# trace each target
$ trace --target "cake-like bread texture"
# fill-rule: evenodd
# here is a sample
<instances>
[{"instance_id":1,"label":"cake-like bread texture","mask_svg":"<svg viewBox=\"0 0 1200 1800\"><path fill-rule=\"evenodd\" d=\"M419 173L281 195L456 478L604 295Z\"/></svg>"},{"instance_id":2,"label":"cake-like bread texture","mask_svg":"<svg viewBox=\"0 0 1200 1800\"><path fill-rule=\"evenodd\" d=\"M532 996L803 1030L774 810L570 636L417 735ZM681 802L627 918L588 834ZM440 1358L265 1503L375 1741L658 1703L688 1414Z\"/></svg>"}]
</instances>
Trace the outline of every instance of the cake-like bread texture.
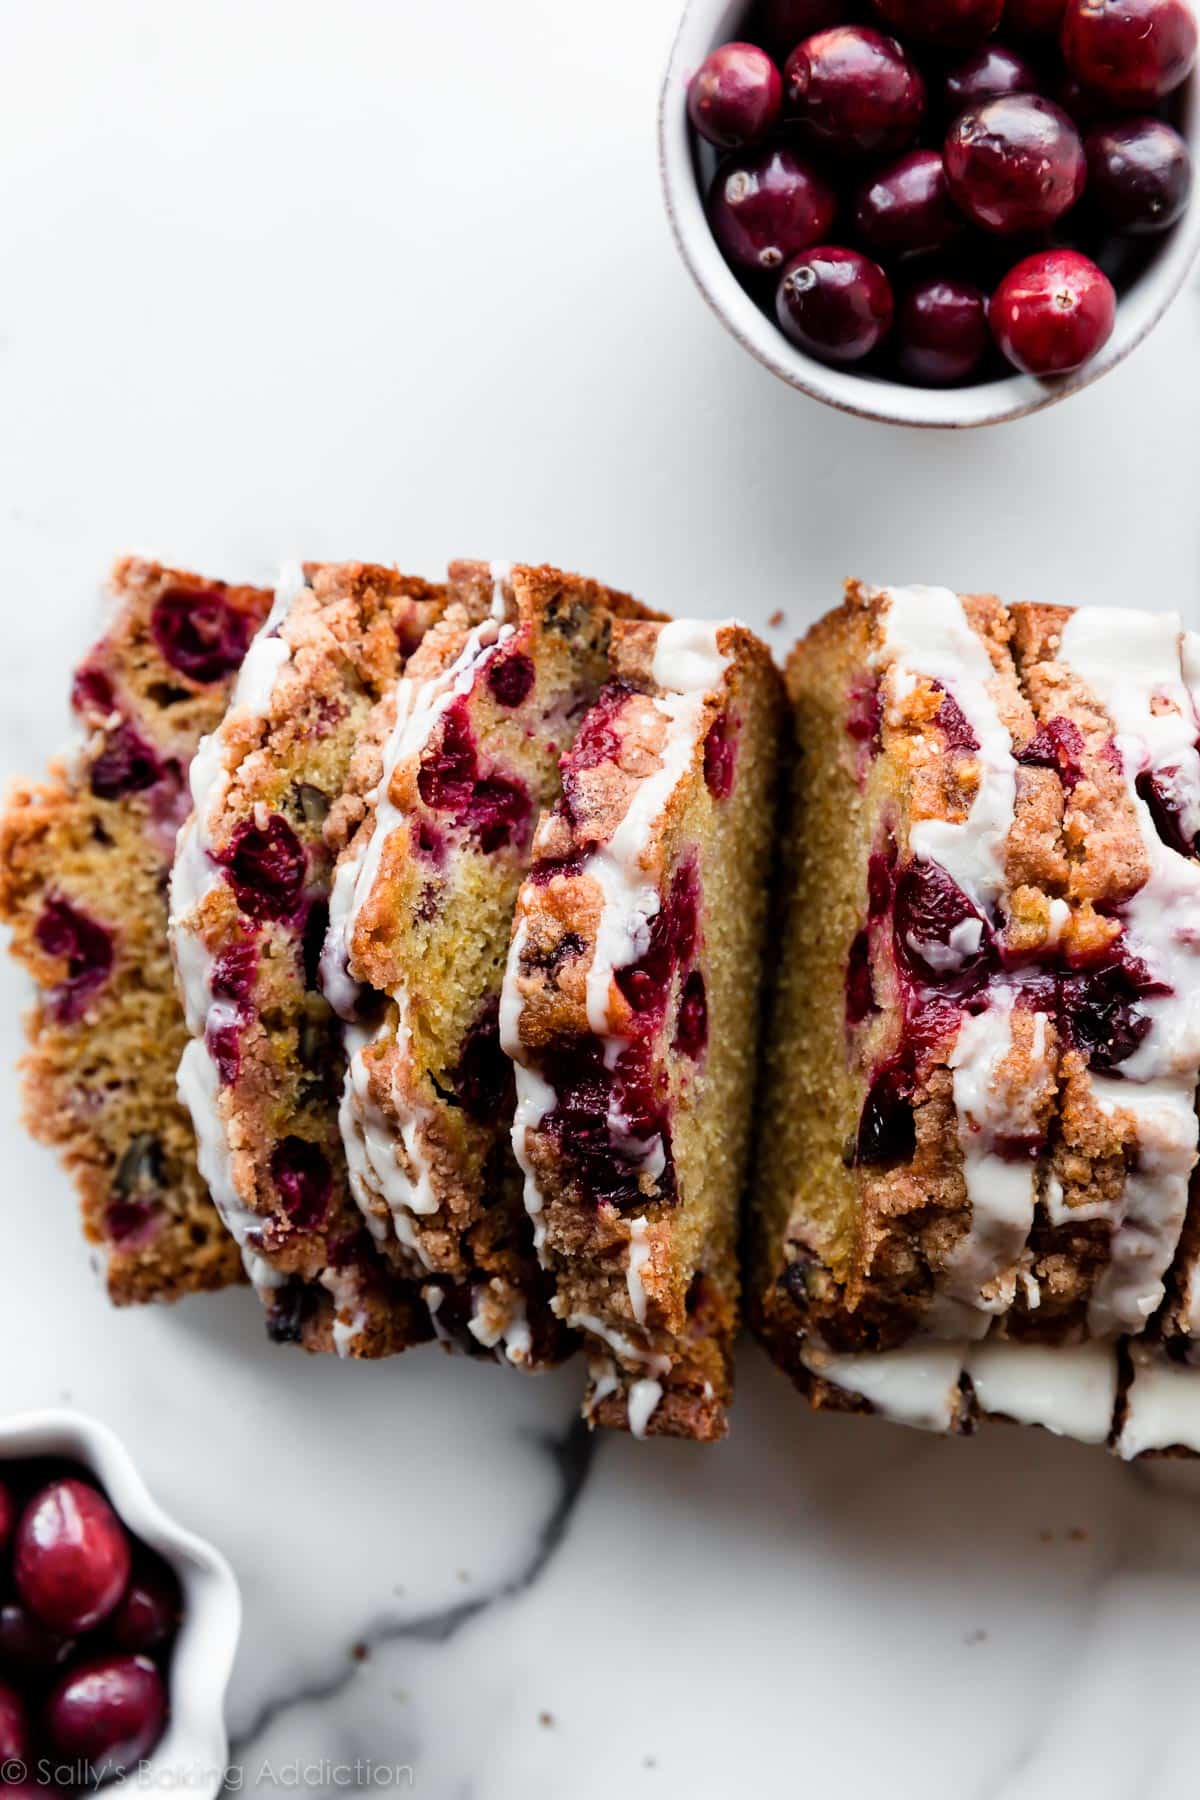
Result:
<instances>
[{"instance_id":1,"label":"cake-like bread texture","mask_svg":"<svg viewBox=\"0 0 1200 1800\"><path fill-rule=\"evenodd\" d=\"M760 990L783 708L782 683L764 646L743 626L688 621L619 624L614 634L611 676L563 762L563 796L538 826L531 873L522 887L501 1005L501 1040L516 1064L518 1102L513 1134L540 1255L554 1278L559 1315L586 1337L591 1381L585 1410L599 1424L707 1441L723 1435L732 1382L732 1346L738 1318L737 1236L755 1080Z\"/></svg>"},{"instance_id":2,"label":"cake-like bread texture","mask_svg":"<svg viewBox=\"0 0 1200 1800\"><path fill-rule=\"evenodd\" d=\"M512 1072L499 1044L500 991L517 894L526 871L537 818L560 794L560 760L607 676L614 621L644 614L628 597L554 568L463 563L450 568L450 606L376 713L329 829L330 843L342 844L324 965L326 988L349 1023L349 1068L342 1108L342 1128L354 1190L372 1231L401 1271L422 1282L438 1335L453 1347L490 1350L527 1369L561 1360L570 1340L549 1306L550 1284L538 1265L511 1147Z\"/></svg>"},{"instance_id":3,"label":"cake-like bread texture","mask_svg":"<svg viewBox=\"0 0 1200 1800\"><path fill-rule=\"evenodd\" d=\"M242 1277L238 1249L223 1227L198 1170L192 1126L175 1093L175 1071L187 1038L167 950L167 884L177 829L188 811L187 773L199 741L220 722L237 669L272 600L268 590L211 580L135 555L118 560L110 575L108 626L76 672L70 702L83 738L74 753L53 763L45 781L15 786L0 824L0 914L12 929L11 949L39 987L24 1065L25 1116L35 1136L59 1149L79 1191L85 1235L103 1263L108 1296L117 1304L170 1300L188 1292L217 1289Z\"/></svg>"},{"instance_id":4,"label":"cake-like bread texture","mask_svg":"<svg viewBox=\"0 0 1200 1800\"><path fill-rule=\"evenodd\" d=\"M227 714L192 765L193 814L179 841L171 889L171 945L192 1037L180 1062L179 1085L196 1125L202 1169L268 1313L273 1338L363 1359L391 1354L429 1336L428 1314L415 1291L394 1279L369 1237L350 1192L336 1117L344 1060L341 1025L320 990L318 964L327 924L332 862L324 841L330 809L341 793L357 741L376 705L443 608L445 590L388 568L351 563L293 566L282 576L271 615L248 653Z\"/></svg>"}]
</instances>

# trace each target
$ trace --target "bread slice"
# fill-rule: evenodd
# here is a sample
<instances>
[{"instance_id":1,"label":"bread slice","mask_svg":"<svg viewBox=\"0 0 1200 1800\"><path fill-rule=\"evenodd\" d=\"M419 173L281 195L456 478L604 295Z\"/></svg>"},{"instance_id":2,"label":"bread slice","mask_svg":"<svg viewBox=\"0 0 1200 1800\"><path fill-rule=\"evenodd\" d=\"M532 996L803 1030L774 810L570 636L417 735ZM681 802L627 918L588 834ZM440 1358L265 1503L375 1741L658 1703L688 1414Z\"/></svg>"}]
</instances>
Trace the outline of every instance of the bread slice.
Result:
<instances>
[{"instance_id":1,"label":"bread slice","mask_svg":"<svg viewBox=\"0 0 1200 1800\"><path fill-rule=\"evenodd\" d=\"M593 1421L646 1433L712 1439L724 1432L738 1307L736 1239L750 1123L782 703L781 684L765 648L742 626L679 621L668 624L621 623L613 634L612 675L563 762L563 796L538 827L531 872L521 891L501 1006L501 1039L517 1065L518 1103L513 1136L542 1260L554 1276L558 1313L587 1339L591 1378L587 1409Z\"/></svg>"},{"instance_id":2,"label":"bread slice","mask_svg":"<svg viewBox=\"0 0 1200 1800\"><path fill-rule=\"evenodd\" d=\"M373 708L442 608L443 590L392 570L356 563L297 567L284 573L270 618L246 658L228 713L192 766L194 813L179 842L172 882L171 943L192 1038L180 1062L179 1085L196 1124L202 1170L265 1305L274 1338L356 1357L387 1355L429 1335L427 1315L414 1293L393 1281L366 1233L349 1190L336 1116L344 1060L340 1025L319 989L318 961L325 934L332 866L323 836L330 808L341 793L355 744Z\"/></svg>"},{"instance_id":3,"label":"bread slice","mask_svg":"<svg viewBox=\"0 0 1200 1800\"><path fill-rule=\"evenodd\" d=\"M79 1190L85 1235L102 1259L109 1296L117 1304L173 1299L187 1292L216 1289L241 1277L240 1256L220 1221L197 1167L193 1129L175 1094L175 1070L187 1038L167 950L166 887L177 829L187 811L187 772L200 739L218 725L245 650L271 604L268 590L222 583L131 555L117 562L109 579L110 613L106 631L77 670L70 700L84 740L71 756L54 763L45 782L15 786L0 824L0 915L12 927L12 951L39 986L25 1065L25 1114L33 1134L58 1148Z\"/></svg>"},{"instance_id":4,"label":"bread slice","mask_svg":"<svg viewBox=\"0 0 1200 1800\"><path fill-rule=\"evenodd\" d=\"M489 1349L526 1368L557 1361L568 1347L565 1332L548 1307L548 1284L538 1267L509 1144L513 1078L498 1043L499 995L513 912L540 810L560 791L559 761L606 676L614 620L643 612L634 602L590 581L548 568L460 563L450 569L450 607L382 705L331 829L343 842L326 963L326 986L353 1025L342 1125L354 1190L373 1232L399 1269L422 1281L439 1336L463 1349Z\"/></svg>"}]
</instances>

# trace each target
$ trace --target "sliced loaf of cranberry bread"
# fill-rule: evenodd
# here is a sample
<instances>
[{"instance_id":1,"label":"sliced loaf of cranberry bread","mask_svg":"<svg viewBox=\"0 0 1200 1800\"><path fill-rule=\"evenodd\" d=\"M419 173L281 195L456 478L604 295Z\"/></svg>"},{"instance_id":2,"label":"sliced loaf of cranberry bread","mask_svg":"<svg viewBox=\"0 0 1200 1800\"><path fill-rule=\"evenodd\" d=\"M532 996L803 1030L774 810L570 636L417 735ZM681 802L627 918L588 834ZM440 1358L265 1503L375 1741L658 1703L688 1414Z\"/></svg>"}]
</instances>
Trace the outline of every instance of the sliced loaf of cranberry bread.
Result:
<instances>
[{"instance_id":1,"label":"sliced loaf of cranberry bread","mask_svg":"<svg viewBox=\"0 0 1200 1800\"><path fill-rule=\"evenodd\" d=\"M39 987L25 1068L25 1115L36 1137L58 1147L79 1188L85 1233L103 1260L108 1292L118 1304L174 1298L188 1291L218 1288L242 1275L237 1247L225 1232L198 1171L193 1130L175 1095L175 1070L187 1038L167 951L167 885L177 828L188 812L187 772L199 741L220 722L238 666L270 606L269 591L215 581L129 556L111 572L108 628L77 671L70 701L84 738L75 754L53 765L44 783L17 785L0 824L0 914L12 928L12 949Z\"/></svg>"},{"instance_id":2,"label":"sliced loaf of cranberry bread","mask_svg":"<svg viewBox=\"0 0 1200 1800\"><path fill-rule=\"evenodd\" d=\"M179 840L171 891L171 942L191 1036L179 1066L179 1087L195 1122L202 1171L266 1307L272 1337L359 1358L387 1355L429 1334L418 1297L394 1280L374 1249L349 1191L336 1116L344 1063L341 1026L320 991L317 966L326 931L332 864L323 839L330 808L341 793L354 749L372 710L443 607L443 590L383 567L342 564L295 567L282 578L270 618L248 652L228 713L192 764L193 815Z\"/></svg>"},{"instance_id":3,"label":"sliced loaf of cranberry bread","mask_svg":"<svg viewBox=\"0 0 1200 1800\"><path fill-rule=\"evenodd\" d=\"M724 1432L738 1307L737 1230L749 1137L782 704L780 680L762 643L737 624L618 624L613 640L611 677L562 762L562 797L538 825L532 870L521 891L500 1010L502 1042L516 1063L518 1100L513 1136L540 1255L555 1279L557 1311L586 1338L591 1373L587 1410L594 1421L646 1433L712 1439Z\"/></svg>"},{"instance_id":4,"label":"sliced loaf of cranberry bread","mask_svg":"<svg viewBox=\"0 0 1200 1800\"><path fill-rule=\"evenodd\" d=\"M549 1307L548 1283L537 1262L509 1142L513 1079L498 1039L499 995L516 896L528 864L536 817L560 792L560 760L606 676L614 619L640 612L633 602L590 581L551 569L460 563L450 569L450 605L380 709L330 829L343 843L324 965L326 988L348 1021L350 1057L341 1124L354 1190L371 1229L399 1269L421 1281L437 1335L455 1347L490 1351L526 1368L560 1359L567 1336Z\"/></svg>"}]
</instances>

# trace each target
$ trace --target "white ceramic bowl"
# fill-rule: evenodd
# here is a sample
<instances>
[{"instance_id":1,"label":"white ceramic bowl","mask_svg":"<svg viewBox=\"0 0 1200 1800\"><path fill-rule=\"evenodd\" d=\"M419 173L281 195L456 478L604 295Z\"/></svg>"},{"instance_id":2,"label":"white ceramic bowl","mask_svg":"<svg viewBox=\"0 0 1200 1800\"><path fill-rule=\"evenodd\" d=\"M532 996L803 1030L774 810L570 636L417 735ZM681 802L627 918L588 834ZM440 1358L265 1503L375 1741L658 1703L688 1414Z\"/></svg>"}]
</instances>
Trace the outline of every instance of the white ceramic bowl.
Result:
<instances>
[{"instance_id":1,"label":"white ceramic bowl","mask_svg":"<svg viewBox=\"0 0 1200 1800\"><path fill-rule=\"evenodd\" d=\"M1097 380L1120 363L1153 328L1179 290L1200 247L1200 194L1194 194L1188 210L1147 268L1119 300L1114 331L1106 347L1079 372L1051 381L1020 375L953 389L929 389L823 365L793 345L745 292L724 259L708 227L686 109L686 89L691 75L711 49L737 35L748 10L745 0L689 0L680 25L661 92L659 112L660 159L667 210L679 249L701 292L732 335L767 368L794 387L839 409L879 421L921 427L969 427L1013 419L1053 404ZM1200 168L1200 122L1193 74L1184 93L1181 129Z\"/></svg>"},{"instance_id":2,"label":"white ceramic bowl","mask_svg":"<svg viewBox=\"0 0 1200 1800\"><path fill-rule=\"evenodd\" d=\"M150 1495L128 1452L108 1427L87 1416L67 1411L45 1411L15 1416L0 1422L0 1464L26 1458L65 1458L93 1473L127 1528L169 1563L180 1581L184 1611L169 1671L170 1714L166 1731L145 1771L105 1785L104 1792L114 1794L124 1787L187 1795L189 1800L213 1800L224 1784L228 1747L224 1718L224 1701L240 1631L241 1603L236 1578L222 1554L172 1521Z\"/></svg>"}]
</instances>

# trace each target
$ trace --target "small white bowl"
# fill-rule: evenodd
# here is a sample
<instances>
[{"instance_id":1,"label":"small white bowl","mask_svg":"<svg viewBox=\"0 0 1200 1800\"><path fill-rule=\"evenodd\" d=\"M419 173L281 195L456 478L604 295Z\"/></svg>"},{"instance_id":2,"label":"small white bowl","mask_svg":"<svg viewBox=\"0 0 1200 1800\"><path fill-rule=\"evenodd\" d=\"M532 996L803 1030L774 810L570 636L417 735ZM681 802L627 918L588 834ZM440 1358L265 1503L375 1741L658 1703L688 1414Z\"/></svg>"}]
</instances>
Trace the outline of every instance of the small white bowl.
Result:
<instances>
[{"instance_id":1,"label":"small white bowl","mask_svg":"<svg viewBox=\"0 0 1200 1800\"><path fill-rule=\"evenodd\" d=\"M88 1416L64 1410L21 1414L0 1422L0 1465L25 1458L64 1458L92 1473L129 1531L165 1559L180 1580L184 1613L171 1658L168 1681L169 1715L167 1729L144 1771L132 1770L122 1779L105 1784L104 1792L114 1794L126 1787L187 1794L190 1800L213 1800L225 1783L228 1749L223 1707L241 1627L241 1602L236 1578L221 1553L171 1520L150 1495L127 1450L108 1427Z\"/></svg>"},{"instance_id":2,"label":"small white bowl","mask_svg":"<svg viewBox=\"0 0 1200 1800\"><path fill-rule=\"evenodd\" d=\"M1018 418L1065 399L1115 368L1148 334L1177 294L1200 247L1200 195L1194 193L1186 215L1166 238L1151 263L1119 300L1114 331L1105 348L1077 373L1047 381L1021 374L951 390L923 388L819 363L794 346L746 293L724 259L709 229L686 105L689 78L712 48L736 35L749 10L745 0L690 0L683 14L661 92L659 110L659 153L667 211L682 257L708 303L737 341L777 376L802 392L847 412L879 421L918 427L971 427ZM1180 127L1200 170L1200 120L1194 74L1185 88Z\"/></svg>"}]
</instances>

